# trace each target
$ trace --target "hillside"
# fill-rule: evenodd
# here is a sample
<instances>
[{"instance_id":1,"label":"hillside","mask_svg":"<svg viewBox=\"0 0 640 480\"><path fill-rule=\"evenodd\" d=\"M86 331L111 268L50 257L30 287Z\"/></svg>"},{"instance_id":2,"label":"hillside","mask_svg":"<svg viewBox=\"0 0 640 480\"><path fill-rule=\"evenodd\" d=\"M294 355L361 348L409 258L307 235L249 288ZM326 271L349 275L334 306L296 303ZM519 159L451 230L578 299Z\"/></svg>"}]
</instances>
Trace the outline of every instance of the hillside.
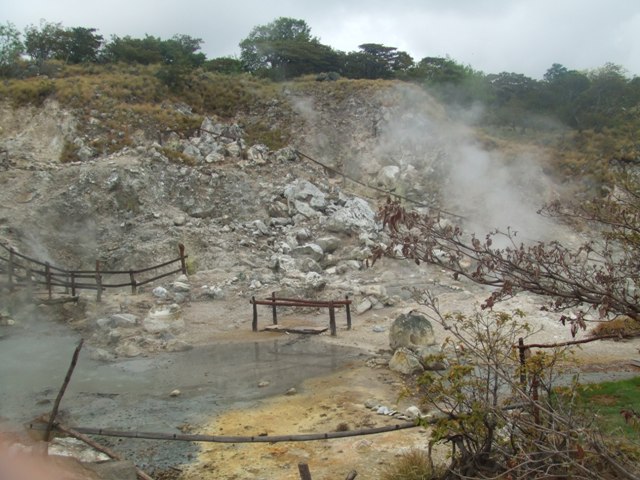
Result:
<instances>
[{"instance_id":1,"label":"hillside","mask_svg":"<svg viewBox=\"0 0 640 480\"><path fill-rule=\"evenodd\" d=\"M524 240L558 238L577 244L588 234L545 222L534 213L541 204L585 189L581 177L570 183L563 170L577 154L565 148L573 134L565 129L526 133L495 131L474 122L473 116L450 111L416 86L392 81L345 80L318 82L311 78L277 85L241 77L203 75L187 95L177 96L164 89L144 67L111 73L94 67L92 71L68 68L60 76L5 83L0 111L0 242L19 252L66 269L91 269L99 259L104 270L140 269L175 257L178 243L186 246L188 275L162 280L131 295L128 288L107 292L99 305L92 292L81 292L79 302L38 309L5 296L0 313L17 321L6 327L6 343L51 320L87 340L88 361L110 365L134 359L143 362L205 346L257 341L250 331L250 298L270 295L353 300L355 327L350 332L341 326L337 338L321 335L319 352L331 349L333 367L349 363L348 387L339 374L303 386L304 395L282 402L282 379L271 373L260 373L274 382L262 396L275 396L251 427L276 433L290 411L304 411L305 403L321 398L298 428L332 428L344 419L356 427L377 423L362 407L368 396L396 404L402 384L398 376L384 368L389 358L387 330L396 315L417 308L406 287L429 287L442 296L443 308L469 310L486 295L486 289L431 268L387 260L373 268L366 268L371 248L388 240L375 214L390 193L419 208L440 208L444 217L480 234L497 227L517 229ZM325 465L323 472L343 476L352 466L378 472L383 460L395 457L401 448L389 437L376 443L341 444L332 455L348 451L340 462L327 459L327 447L284 448L270 446L254 451L226 449L223 463L204 450L195 454L200 462L190 479L211 471L212 478L254 478L256 461L266 475L286 471L287 478L296 478L295 463L302 457ZM163 421L173 429L237 428L243 410L216 419L219 405L202 424L190 426L176 407L159 414L145 403L149 396L161 404L172 389L182 386L185 405L202 408L201 385L177 386L169 382L190 382L206 368L188 364L180 374L161 376L162 394L137 391L135 413L103 412L100 422ZM506 306L529 311L544 329L540 338L559 340L570 335L549 313L538 312L540 300L523 295ZM149 465L161 467L186 461L183 452L127 445ZM590 352L592 363L616 362L635 348L632 344L612 349L604 343ZM324 326L327 313L309 309L294 314L287 310L282 321ZM92 407L103 409L103 396L73 407L94 421ZM233 375L250 377L252 396L260 379L251 369ZM178 319L170 328L157 319L168 312ZM335 353L340 347L357 348L360 356ZM33 397L46 403L49 394L41 387ZM424 432L417 432L409 441L426 443ZM275 344L283 338L260 332ZM594 168L584 171L593 180Z\"/></svg>"}]
</instances>

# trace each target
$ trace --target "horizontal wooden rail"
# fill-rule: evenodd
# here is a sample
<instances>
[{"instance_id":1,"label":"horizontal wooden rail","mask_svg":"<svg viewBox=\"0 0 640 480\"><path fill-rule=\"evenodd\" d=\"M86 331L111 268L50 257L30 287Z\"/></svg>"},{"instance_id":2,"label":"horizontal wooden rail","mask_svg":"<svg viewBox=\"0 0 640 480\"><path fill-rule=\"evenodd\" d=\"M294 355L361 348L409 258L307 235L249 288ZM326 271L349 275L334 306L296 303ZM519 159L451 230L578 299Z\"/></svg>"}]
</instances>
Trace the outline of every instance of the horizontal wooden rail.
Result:
<instances>
[{"instance_id":1,"label":"horizontal wooden rail","mask_svg":"<svg viewBox=\"0 0 640 480\"><path fill-rule=\"evenodd\" d=\"M335 306L341 306L353 303L350 299L325 301L326 300L311 300L291 298L277 297L274 301L280 302L289 302L306 305L307 304L314 304L312 305L320 304L321 307L329 306L329 304L333 304ZM272 303L274 300L273 297L267 297L264 299Z\"/></svg>"},{"instance_id":2,"label":"horizontal wooden rail","mask_svg":"<svg viewBox=\"0 0 640 480\"><path fill-rule=\"evenodd\" d=\"M178 245L180 256L154 266L135 270L101 270L99 261L96 261L96 270L66 270L16 252L14 249L0 243L0 248L9 253L8 257L4 255L0 256L0 273L7 275L8 279L7 284L10 290L17 286L46 285L50 300L52 295L52 288L64 288L66 294L70 289L72 297L76 295L76 290L93 290L97 292L97 298L100 302L102 291L109 288L116 288L131 287L132 293L136 293L138 287L177 273L186 274L186 258L185 249L183 244ZM179 268L146 279L136 279L135 276L172 265L179 262ZM103 281L103 275L126 275L130 279L126 282L110 283ZM94 281L89 283L88 279Z\"/></svg>"},{"instance_id":3,"label":"horizontal wooden rail","mask_svg":"<svg viewBox=\"0 0 640 480\"><path fill-rule=\"evenodd\" d=\"M296 307L319 308L328 308L331 336L337 336L337 330L335 320L335 308L346 307L347 329L351 330L351 313L350 309L351 301L347 295L344 300L327 301L323 300L313 300L286 298L277 298L274 291L272 295L265 300L258 300L253 296L250 301L253 306L253 314L252 329L255 333L258 329L258 318L257 305L271 306L272 310L273 325L277 325L277 307Z\"/></svg>"},{"instance_id":4,"label":"horizontal wooden rail","mask_svg":"<svg viewBox=\"0 0 640 480\"><path fill-rule=\"evenodd\" d=\"M265 443L298 442L344 438L384 433L406 429L420 427L419 422L408 422L386 426L356 430L332 432L309 434L238 436L205 435L201 434L187 434L116 430L86 427L72 427L74 431L84 434L92 435L116 437L161 440L216 443ZM45 429L43 424L30 424L30 429L37 430Z\"/></svg>"},{"instance_id":5,"label":"horizontal wooden rail","mask_svg":"<svg viewBox=\"0 0 640 480\"><path fill-rule=\"evenodd\" d=\"M324 303L320 302L310 303L312 302L304 302L284 301L278 300L274 301L268 300L269 301L261 300L253 300L253 299L249 302L258 305L272 306L291 307L309 307L324 308L328 308L332 306L336 308L340 308L349 304L343 303L345 302L332 304L331 302Z\"/></svg>"}]
</instances>

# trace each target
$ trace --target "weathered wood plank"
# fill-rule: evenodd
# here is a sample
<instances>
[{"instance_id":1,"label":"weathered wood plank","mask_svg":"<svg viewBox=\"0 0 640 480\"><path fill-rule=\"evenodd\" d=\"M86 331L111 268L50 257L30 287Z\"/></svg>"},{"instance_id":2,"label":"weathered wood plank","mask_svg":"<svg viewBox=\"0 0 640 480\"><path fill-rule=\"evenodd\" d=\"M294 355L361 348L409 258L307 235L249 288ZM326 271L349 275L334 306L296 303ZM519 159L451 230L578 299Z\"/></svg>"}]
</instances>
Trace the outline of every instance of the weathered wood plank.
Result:
<instances>
[{"instance_id":1,"label":"weathered wood plank","mask_svg":"<svg viewBox=\"0 0 640 480\"><path fill-rule=\"evenodd\" d=\"M266 331L288 333L311 334L319 334L324 332L329 329L326 327L313 327L301 326L287 327L280 325L269 325L262 330Z\"/></svg>"}]
</instances>

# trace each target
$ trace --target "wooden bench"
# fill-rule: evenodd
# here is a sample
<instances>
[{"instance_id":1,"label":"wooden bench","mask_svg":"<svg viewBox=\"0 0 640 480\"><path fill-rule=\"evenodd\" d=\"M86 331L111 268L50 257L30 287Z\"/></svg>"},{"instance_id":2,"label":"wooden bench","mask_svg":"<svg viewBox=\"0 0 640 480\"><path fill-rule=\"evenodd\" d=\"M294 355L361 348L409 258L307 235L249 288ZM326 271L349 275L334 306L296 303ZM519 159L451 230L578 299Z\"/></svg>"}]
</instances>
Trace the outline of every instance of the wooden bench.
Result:
<instances>
[{"instance_id":1,"label":"wooden bench","mask_svg":"<svg viewBox=\"0 0 640 480\"><path fill-rule=\"evenodd\" d=\"M253 314L252 329L254 332L258 331L258 318L257 305L271 306L272 310L272 317L273 325L278 325L277 312L277 307L297 307L320 308L327 308L329 311L329 326L332 336L337 336L336 329L335 309L345 307L347 323L347 329L351 330L351 313L350 309L351 301L346 295L344 300L333 300L327 301L286 298L277 298L274 291L271 296L263 300L258 300L253 296L250 301L253 306Z\"/></svg>"}]
</instances>

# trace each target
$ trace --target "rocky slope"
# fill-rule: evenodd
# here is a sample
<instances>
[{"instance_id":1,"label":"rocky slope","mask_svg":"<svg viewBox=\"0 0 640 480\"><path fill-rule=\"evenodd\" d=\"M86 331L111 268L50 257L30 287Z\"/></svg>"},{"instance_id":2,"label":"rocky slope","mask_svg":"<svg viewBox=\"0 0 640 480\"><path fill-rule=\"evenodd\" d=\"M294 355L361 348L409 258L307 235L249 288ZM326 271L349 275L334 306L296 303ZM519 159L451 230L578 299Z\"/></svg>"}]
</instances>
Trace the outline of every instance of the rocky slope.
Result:
<instances>
[{"instance_id":1,"label":"rocky slope","mask_svg":"<svg viewBox=\"0 0 640 480\"><path fill-rule=\"evenodd\" d=\"M362 405L367 395L395 403L400 384L378 369L389 360L387 329L396 316L417 307L406 289L428 287L440 295L442 308L470 311L488 293L481 287L451 279L444 271L386 260L370 269L365 266L372 247L387 239L374 213L388 191L424 205L437 201L442 208L458 213L469 228L480 231L508 224L524 232L524 238L558 237L579 241L577 234L540 222L534 213L539 204L562 193L541 171L545 151L482 141L467 127L448 119L444 109L420 91L391 83L353 92L340 82L323 88L285 90L288 111L293 112L293 143L275 152L260 144L248 145L242 123L205 117L200 129L187 137L136 135L136 144L104 157L91 149L92 139L80 137L76 114L49 100L40 108L0 107L0 242L26 254L69 269L90 269L99 258L105 269L143 268L175 257L178 243L183 243L189 256L188 277L162 280L132 296L127 289L107 292L99 305L90 293L82 294L79 306L63 305L49 309L49 314L79 330L87 340L94 359L108 361L183 350L201 344L251 339L249 299L276 292L282 296L334 299L349 295L354 301L354 330L340 329L337 337L322 336L327 343L356 347L379 360L357 367L357 376L372 379L355 394L346 392L338 380L323 384L325 404L338 391L355 417L368 416ZM270 447L266 453L225 454L238 460L228 466L228 478L274 478L286 463L288 478L296 478L295 458L326 458L326 447L300 451ZM523 296L506 306L530 311L548 339L565 339L569 333L549 315L538 312L539 300ZM376 463L399 453L399 447L355 442L346 462ZM283 314L283 321L317 326L326 324L325 314L310 309ZM259 420L264 429L276 432L288 408L285 400ZM310 417L314 425L344 420L348 415L339 408L329 414L317 408ZM82 161L62 164L59 158L69 141L77 146ZM206 454L192 478L199 478L211 468L212 458ZM603 345L594 359L608 361L611 348ZM261 472L247 473L246 465L262 462ZM617 353L627 355L636 347L616 345ZM218 421L230 427L237 417L233 414ZM343 463L332 474L345 476L348 464ZM273 124L281 118L274 111Z\"/></svg>"}]
</instances>

